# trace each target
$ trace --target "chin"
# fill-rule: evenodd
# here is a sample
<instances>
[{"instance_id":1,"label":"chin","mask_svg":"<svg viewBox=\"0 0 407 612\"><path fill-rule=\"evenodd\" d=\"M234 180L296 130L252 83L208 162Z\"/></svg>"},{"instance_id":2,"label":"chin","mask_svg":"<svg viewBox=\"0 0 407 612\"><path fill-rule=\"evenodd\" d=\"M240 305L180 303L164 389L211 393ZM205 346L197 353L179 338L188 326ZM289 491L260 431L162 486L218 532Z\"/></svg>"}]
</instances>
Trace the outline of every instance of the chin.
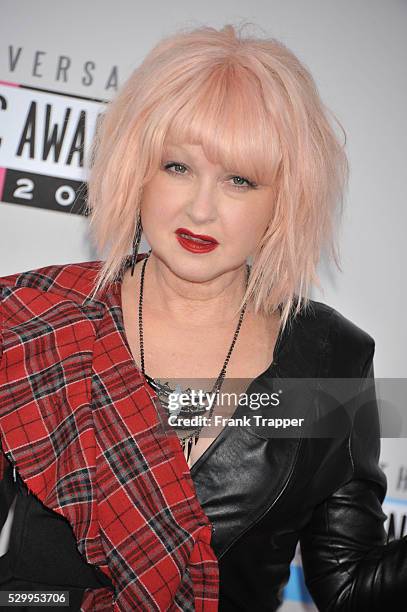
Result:
<instances>
[{"instance_id":1,"label":"chin","mask_svg":"<svg viewBox=\"0 0 407 612\"><path fill-rule=\"evenodd\" d=\"M190 282L204 282L210 280L225 271L219 264L219 260L216 261L212 253L202 255L198 255L179 253L174 253L175 249L173 247L169 253L159 250L157 251L152 247L153 252L155 257L178 277Z\"/></svg>"},{"instance_id":2,"label":"chin","mask_svg":"<svg viewBox=\"0 0 407 612\"><path fill-rule=\"evenodd\" d=\"M217 271L217 269L212 262L205 262L201 261L196 262L186 265L182 262L172 262L171 269L178 277L190 282L205 282L211 280L223 272L221 270Z\"/></svg>"}]
</instances>

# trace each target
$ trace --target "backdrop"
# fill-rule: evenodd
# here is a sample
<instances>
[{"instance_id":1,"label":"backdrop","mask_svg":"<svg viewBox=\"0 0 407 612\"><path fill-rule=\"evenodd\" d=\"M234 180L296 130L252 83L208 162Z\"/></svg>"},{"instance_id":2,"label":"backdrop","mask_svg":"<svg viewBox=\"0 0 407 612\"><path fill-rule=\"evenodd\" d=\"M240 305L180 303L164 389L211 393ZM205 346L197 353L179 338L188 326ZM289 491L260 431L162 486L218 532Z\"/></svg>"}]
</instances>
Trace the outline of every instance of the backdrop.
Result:
<instances>
[{"instance_id":1,"label":"backdrop","mask_svg":"<svg viewBox=\"0 0 407 612\"><path fill-rule=\"evenodd\" d=\"M246 19L262 27L264 33L284 41L312 71L323 99L345 127L351 174L341 238L342 274L321 262L322 293L314 292L314 298L332 305L376 339L375 374L382 380L398 379L401 388L406 378L406 326L403 306L407 297L401 262L405 261L406 195L405 173L407 132L405 117L407 78L404 62L407 49L406 25L407 5L401 0L357 0L345 3L310 0L305 3L300 0L227 0L192 4L189 0L139 2L132 0L73 0L69 2L5 0L1 4L0 57L0 276L55 263L77 262L103 258L90 247L86 218L80 213L83 208L82 188L86 178L86 156L98 116L107 100L111 99L127 76L159 38L182 26L237 24ZM382 440L381 462L388 478L388 492L384 507L388 517L389 538L402 535L405 530L407 495L407 444L397 431ZM303 584L300 557L297 553L285 595L284 612L315 609Z\"/></svg>"}]
</instances>

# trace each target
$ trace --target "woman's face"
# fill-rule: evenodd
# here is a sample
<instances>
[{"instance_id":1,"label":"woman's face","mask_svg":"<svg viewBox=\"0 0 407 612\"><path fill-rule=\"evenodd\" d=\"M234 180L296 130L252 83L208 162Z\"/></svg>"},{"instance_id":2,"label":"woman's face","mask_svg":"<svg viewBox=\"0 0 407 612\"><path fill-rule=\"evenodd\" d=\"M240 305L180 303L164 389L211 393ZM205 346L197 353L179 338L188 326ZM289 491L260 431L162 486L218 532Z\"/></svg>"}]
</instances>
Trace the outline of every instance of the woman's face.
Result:
<instances>
[{"instance_id":1,"label":"woman's face","mask_svg":"<svg viewBox=\"0 0 407 612\"><path fill-rule=\"evenodd\" d=\"M238 173L236 169L226 169L218 164L214 164L206 158L201 145L167 143L164 149L161 166L151 180L144 185L141 207L141 215L144 233L155 255L167 265L173 272L189 281L203 282L240 267L255 250L269 223L272 212L272 185L250 185L250 177ZM181 238L181 230L213 238L218 243L206 244Z\"/></svg>"}]
</instances>

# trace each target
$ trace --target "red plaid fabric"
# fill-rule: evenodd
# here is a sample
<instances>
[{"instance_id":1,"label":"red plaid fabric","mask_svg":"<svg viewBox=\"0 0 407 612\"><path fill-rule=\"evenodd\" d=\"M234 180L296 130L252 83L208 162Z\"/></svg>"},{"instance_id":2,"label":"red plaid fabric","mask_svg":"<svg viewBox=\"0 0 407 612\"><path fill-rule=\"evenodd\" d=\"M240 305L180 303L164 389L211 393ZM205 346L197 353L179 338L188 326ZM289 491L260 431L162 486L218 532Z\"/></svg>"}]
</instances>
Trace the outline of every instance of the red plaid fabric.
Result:
<instances>
[{"instance_id":1,"label":"red plaid fabric","mask_svg":"<svg viewBox=\"0 0 407 612\"><path fill-rule=\"evenodd\" d=\"M115 595L107 588L86 590L81 610L88 611L214 611L218 609L219 578L217 560L210 544L212 527L198 502L191 476L175 432L164 427L160 419L157 396L135 364L124 333L119 281L110 286L97 301L87 299L101 261L51 266L0 278L1 331L0 354L0 438L3 451L13 463L29 490L49 508L67 518L73 528L79 551L87 562L98 566L113 580ZM125 267L131 263L127 257Z\"/></svg>"}]
</instances>

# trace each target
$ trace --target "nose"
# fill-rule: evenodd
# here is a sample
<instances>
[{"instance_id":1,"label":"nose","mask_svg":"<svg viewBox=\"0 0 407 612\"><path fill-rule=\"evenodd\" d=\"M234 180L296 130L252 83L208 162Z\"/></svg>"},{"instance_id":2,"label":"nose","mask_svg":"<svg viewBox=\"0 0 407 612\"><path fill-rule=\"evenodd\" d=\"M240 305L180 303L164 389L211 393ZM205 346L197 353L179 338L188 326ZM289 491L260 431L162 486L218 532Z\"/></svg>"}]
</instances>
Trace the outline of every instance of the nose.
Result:
<instances>
[{"instance_id":1,"label":"nose","mask_svg":"<svg viewBox=\"0 0 407 612\"><path fill-rule=\"evenodd\" d=\"M188 202L187 209L187 214L191 221L197 225L207 224L216 220L217 216L217 200L216 187L210 179L198 181L196 184Z\"/></svg>"}]
</instances>

